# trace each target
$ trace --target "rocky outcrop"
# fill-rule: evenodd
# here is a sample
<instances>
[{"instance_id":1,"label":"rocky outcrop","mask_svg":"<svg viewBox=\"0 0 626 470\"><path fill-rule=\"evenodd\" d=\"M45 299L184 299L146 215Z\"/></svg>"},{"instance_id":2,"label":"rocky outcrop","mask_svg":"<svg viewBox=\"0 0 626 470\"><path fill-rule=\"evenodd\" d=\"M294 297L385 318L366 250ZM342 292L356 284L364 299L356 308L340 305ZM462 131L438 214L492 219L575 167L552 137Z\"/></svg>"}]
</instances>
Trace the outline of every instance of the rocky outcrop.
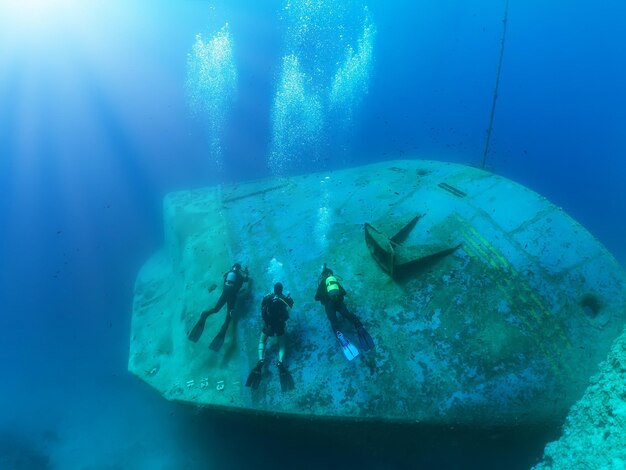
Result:
<instances>
[{"instance_id":1,"label":"rocky outcrop","mask_svg":"<svg viewBox=\"0 0 626 470\"><path fill-rule=\"evenodd\" d=\"M573 406L565 421L562 436L559 440L548 444L545 450L543 461L534 468L538 470L552 469L557 470L590 469L622 470L626 468L626 330L620 337L615 341L607 358L600 366L600 372L591 378L590 383L581 400Z\"/></svg>"}]
</instances>

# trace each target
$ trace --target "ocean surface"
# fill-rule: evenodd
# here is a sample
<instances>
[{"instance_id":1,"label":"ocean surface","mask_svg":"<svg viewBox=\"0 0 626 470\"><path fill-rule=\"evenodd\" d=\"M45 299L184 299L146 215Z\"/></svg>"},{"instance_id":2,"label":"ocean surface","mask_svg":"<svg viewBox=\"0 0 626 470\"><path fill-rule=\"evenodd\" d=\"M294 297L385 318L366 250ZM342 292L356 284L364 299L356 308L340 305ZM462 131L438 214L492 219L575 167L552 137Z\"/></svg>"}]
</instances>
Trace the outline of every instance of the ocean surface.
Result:
<instances>
[{"instance_id":1,"label":"ocean surface","mask_svg":"<svg viewBox=\"0 0 626 470\"><path fill-rule=\"evenodd\" d=\"M545 427L527 436L506 431L442 430L428 433L369 425L347 438L341 428L328 432L278 421L267 422L206 414L168 402L126 371L134 280L140 267L163 243L162 200L168 192L230 182L335 169L399 158L422 158L481 166L539 192L579 221L626 266L626 4L622 1L509 1L505 23L505 1L224 0L216 2L193 0L0 0L0 439L0 468L37 469L374 468L527 468L541 458L544 443L558 436L558 429ZM501 51L502 62L492 126L490 119ZM485 153L487 130L491 128L489 147Z\"/></svg>"}]
</instances>

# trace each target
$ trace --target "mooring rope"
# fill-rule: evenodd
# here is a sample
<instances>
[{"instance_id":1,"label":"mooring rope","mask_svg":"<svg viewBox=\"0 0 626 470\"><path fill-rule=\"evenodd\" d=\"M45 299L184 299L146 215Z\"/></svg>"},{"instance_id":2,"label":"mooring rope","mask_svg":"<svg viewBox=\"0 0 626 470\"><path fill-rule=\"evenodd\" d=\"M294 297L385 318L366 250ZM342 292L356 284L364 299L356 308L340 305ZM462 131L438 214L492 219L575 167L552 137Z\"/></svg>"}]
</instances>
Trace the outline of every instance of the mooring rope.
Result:
<instances>
[{"instance_id":1,"label":"mooring rope","mask_svg":"<svg viewBox=\"0 0 626 470\"><path fill-rule=\"evenodd\" d=\"M488 128L486 132L486 139L481 168L485 168L487 157L489 150L491 134L493 129L493 124L498 94L499 84L503 59L505 43L508 18L508 10L509 0L505 0L505 7L504 16L502 21L503 25L503 29L500 52L495 85L491 110Z\"/></svg>"}]
</instances>

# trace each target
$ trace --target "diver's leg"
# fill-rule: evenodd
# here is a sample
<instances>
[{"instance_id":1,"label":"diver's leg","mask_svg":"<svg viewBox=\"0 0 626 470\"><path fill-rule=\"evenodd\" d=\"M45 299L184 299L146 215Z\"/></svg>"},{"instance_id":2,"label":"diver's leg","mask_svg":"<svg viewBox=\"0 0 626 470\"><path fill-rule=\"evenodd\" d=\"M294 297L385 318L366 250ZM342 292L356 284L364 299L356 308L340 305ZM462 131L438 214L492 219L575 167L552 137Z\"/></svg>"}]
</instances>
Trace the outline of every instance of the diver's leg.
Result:
<instances>
[{"instance_id":1,"label":"diver's leg","mask_svg":"<svg viewBox=\"0 0 626 470\"><path fill-rule=\"evenodd\" d=\"M283 363L286 347L286 337L284 329L284 323L277 328L277 337L279 345L279 351L278 360L276 364L279 372L279 378L282 392L286 392L290 391L294 389L294 381L292 376L288 370Z\"/></svg>"},{"instance_id":2,"label":"diver's leg","mask_svg":"<svg viewBox=\"0 0 626 470\"><path fill-rule=\"evenodd\" d=\"M283 361L286 350L286 336L287 335L283 334L279 336L277 336L278 343L279 345L278 362L282 363Z\"/></svg>"},{"instance_id":3,"label":"diver's leg","mask_svg":"<svg viewBox=\"0 0 626 470\"><path fill-rule=\"evenodd\" d=\"M228 328L232 318L232 314L231 312L227 312L223 323L218 334L224 336Z\"/></svg>"},{"instance_id":4,"label":"diver's leg","mask_svg":"<svg viewBox=\"0 0 626 470\"><path fill-rule=\"evenodd\" d=\"M213 314L218 313L227 301L228 296L226 292L227 291L223 291L214 307L212 309L208 310L209 314Z\"/></svg>"},{"instance_id":5,"label":"diver's leg","mask_svg":"<svg viewBox=\"0 0 626 470\"><path fill-rule=\"evenodd\" d=\"M326 314L329 320L334 334L339 330L339 323L336 314L335 306L334 302L329 299L324 306Z\"/></svg>"},{"instance_id":6,"label":"diver's leg","mask_svg":"<svg viewBox=\"0 0 626 470\"><path fill-rule=\"evenodd\" d=\"M286 349L286 340L285 329L286 323L283 321L278 323L274 326L279 346L278 362L282 364Z\"/></svg>"},{"instance_id":7,"label":"diver's leg","mask_svg":"<svg viewBox=\"0 0 626 470\"><path fill-rule=\"evenodd\" d=\"M265 352L266 344L268 337L264 332L261 332L258 345L258 355L259 361L260 361L264 360L264 356Z\"/></svg>"},{"instance_id":8,"label":"diver's leg","mask_svg":"<svg viewBox=\"0 0 626 470\"><path fill-rule=\"evenodd\" d=\"M349 312L343 301L339 307L339 310L344 318L348 319L354 326L357 332L359 339L360 344L364 351L368 351L375 347L373 340L370 334L366 331L361 322L359 318L353 313Z\"/></svg>"},{"instance_id":9,"label":"diver's leg","mask_svg":"<svg viewBox=\"0 0 626 470\"><path fill-rule=\"evenodd\" d=\"M345 304L342 299L339 305L339 311L342 315L345 318L353 324L355 328L362 326L362 324L358 317L353 313L348 310Z\"/></svg>"},{"instance_id":10,"label":"diver's leg","mask_svg":"<svg viewBox=\"0 0 626 470\"><path fill-rule=\"evenodd\" d=\"M227 315L231 317L233 313L235 308L237 297L237 293L235 292L231 292L226 296L227 310Z\"/></svg>"}]
</instances>

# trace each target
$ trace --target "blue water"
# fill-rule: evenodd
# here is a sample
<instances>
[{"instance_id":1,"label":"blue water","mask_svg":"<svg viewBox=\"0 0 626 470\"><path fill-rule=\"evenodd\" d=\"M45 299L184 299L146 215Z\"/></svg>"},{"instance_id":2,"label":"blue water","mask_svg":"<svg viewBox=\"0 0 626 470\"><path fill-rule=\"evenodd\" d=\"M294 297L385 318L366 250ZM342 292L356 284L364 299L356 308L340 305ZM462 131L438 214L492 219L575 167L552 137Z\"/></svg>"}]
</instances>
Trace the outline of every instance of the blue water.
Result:
<instances>
[{"instance_id":1,"label":"blue water","mask_svg":"<svg viewBox=\"0 0 626 470\"><path fill-rule=\"evenodd\" d=\"M493 468L523 468L538 459L551 431L534 442L506 436L499 449L468 445L445 448L459 436L442 436L436 445L419 446L400 432L394 442L377 437L388 433L374 427L352 442L309 430L298 430L298 440L285 424L276 424L275 437L262 425L201 415L167 402L126 372L133 285L138 268L162 244L162 198L167 192L227 182L337 168L386 159L416 157L481 165L503 28L504 2L445 0L437 2L398 0L385 2L278 0L85 2L61 0L21 2L5 0L0 4L0 368L0 468L214 468L291 467L359 468L473 468L478 452L493 453ZM540 192L581 222L626 266L626 4L621 0L592 1L511 1L502 72L487 168ZM192 51L199 33L208 67Z\"/></svg>"}]
</instances>

